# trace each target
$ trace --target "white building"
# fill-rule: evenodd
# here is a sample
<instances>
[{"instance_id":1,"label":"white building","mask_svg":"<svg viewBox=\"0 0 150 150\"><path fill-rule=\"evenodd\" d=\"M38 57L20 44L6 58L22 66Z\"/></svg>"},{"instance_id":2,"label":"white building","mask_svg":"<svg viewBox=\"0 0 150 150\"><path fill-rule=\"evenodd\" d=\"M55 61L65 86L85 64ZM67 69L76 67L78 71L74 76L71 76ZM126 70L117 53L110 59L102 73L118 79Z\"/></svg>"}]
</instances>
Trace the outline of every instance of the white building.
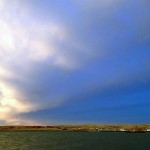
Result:
<instances>
[{"instance_id":1,"label":"white building","mask_svg":"<svg viewBox=\"0 0 150 150\"><path fill-rule=\"evenodd\" d=\"M120 131L126 131L126 130L121 128Z\"/></svg>"}]
</instances>

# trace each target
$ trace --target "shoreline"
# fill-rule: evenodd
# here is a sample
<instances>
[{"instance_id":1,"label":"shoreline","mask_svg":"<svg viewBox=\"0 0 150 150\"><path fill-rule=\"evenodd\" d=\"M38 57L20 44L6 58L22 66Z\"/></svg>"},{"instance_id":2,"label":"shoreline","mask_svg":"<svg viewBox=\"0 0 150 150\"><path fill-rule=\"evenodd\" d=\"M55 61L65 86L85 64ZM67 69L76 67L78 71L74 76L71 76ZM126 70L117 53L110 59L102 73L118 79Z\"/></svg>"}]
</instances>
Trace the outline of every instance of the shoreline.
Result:
<instances>
[{"instance_id":1,"label":"shoreline","mask_svg":"<svg viewBox=\"0 0 150 150\"><path fill-rule=\"evenodd\" d=\"M80 132L78 131L87 132L93 131L100 132L118 132L135 133L143 133L150 132L150 125L61 125L57 126L0 126L0 131L71 131Z\"/></svg>"}]
</instances>

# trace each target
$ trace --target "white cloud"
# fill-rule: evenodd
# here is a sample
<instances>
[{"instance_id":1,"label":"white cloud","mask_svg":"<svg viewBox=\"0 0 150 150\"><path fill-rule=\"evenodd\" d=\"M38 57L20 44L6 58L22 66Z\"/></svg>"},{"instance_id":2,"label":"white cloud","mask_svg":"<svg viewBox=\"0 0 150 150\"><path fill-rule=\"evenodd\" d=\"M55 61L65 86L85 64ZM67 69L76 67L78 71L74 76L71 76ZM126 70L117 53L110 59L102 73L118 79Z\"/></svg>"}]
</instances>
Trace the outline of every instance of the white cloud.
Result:
<instances>
[{"instance_id":1,"label":"white cloud","mask_svg":"<svg viewBox=\"0 0 150 150\"><path fill-rule=\"evenodd\" d=\"M52 105L49 107L55 107L60 105L61 100L56 100L54 99L50 101L46 100L45 99L45 103L41 102L35 100L37 99L28 99L21 94L20 89L16 89L17 82L16 85L10 83L9 84L10 80L14 80L19 81L30 86L30 80L27 75L32 74L33 70L32 65L38 64L46 62L49 63L50 68L55 67L69 70L74 68L79 65L80 60L76 55L72 55L72 53L79 43L78 41L72 41L72 39L69 39L69 34L65 28L66 27L61 26L52 20L49 20L45 22L40 22L31 17L27 8L21 5L21 3L16 1L10 3L7 1L0 0L0 4L0 41L0 92L2 96L0 98L0 120L4 120L9 122L16 122L10 120L15 120L17 115L21 113L25 113L38 110L44 108L42 107L47 107L47 104ZM69 45L69 47L60 47L65 45ZM77 48L80 49L80 46Z\"/></svg>"},{"instance_id":2,"label":"white cloud","mask_svg":"<svg viewBox=\"0 0 150 150\"><path fill-rule=\"evenodd\" d=\"M19 12L16 13L16 4L10 7L8 2L0 0L0 18L1 16L0 23L0 62L0 91L1 95L0 100L0 120L4 120L8 122L15 122L15 118L18 114L23 113L34 111L40 108L35 103L31 102L33 100L22 100L19 91L16 90L15 87L8 83L5 79L12 79L12 78L24 80L13 68L13 66L25 67L26 65L28 66L26 71L29 71L30 65L39 61L44 61L45 59L53 57L55 54L53 42L53 39L60 41L64 38L63 32L61 28L57 25L53 23L44 24L39 24L30 18L30 16L22 15L22 6L20 7Z\"/></svg>"},{"instance_id":3,"label":"white cloud","mask_svg":"<svg viewBox=\"0 0 150 150\"><path fill-rule=\"evenodd\" d=\"M65 37L65 33L62 27L61 27L55 23L51 22L45 23L44 22L40 23L36 21L31 17L27 14L22 13L22 10L24 13L24 9L21 5L19 9L14 7L17 5L12 6L13 8L12 8L6 7L9 4L5 3L4 7L1 9L0 13L1 17L0 24L0 47L1 49L0 54L0 58L5 57L9 58L9 61L14 60L15 62L21 59L21 57L24 57L24 61L42 61L48 58L51 59L59 59L59 55L61 55L56 51L58 51L55 46L55 44L61 42ZM16 15L16 10L14 9L18 9L18 13ZM22 65L23 61L19 64ZM53 65L53 62L50 63Z\"/></svg>"},{"instance_id":4,"label":"white cloud","mask_svg":"<svg viewBox=\"0 0 150 150\"><path fill-rule=\"evenodd\" d=\"M0 99L0 120L9 120L11 119L16 115L20 113L24 113L28 112L33 111L36 109L36 106L35 106L31 103L24 101L19 100L21 99L17 99L17 97L19 93L17 93L17 92L14 88L10 86L5 82L2 81L4 80L0 80L0 90L1 94Z\"/></svg>"},{"instance_id":5,"label":"white cloud","mask_svg":"<svg viewBox=\"0 0 150 150\"><path fill-rule=\"evenodd\" d=\"M99 63L102 55L110 53L114 55L123 48L118 48L115 44L126 46L125 41L116 42L116 40L121 40L124 33L126 38L130 35L125 31L124 23L119 20L116 21L116 15L113 14L119 5L126 1L112 0L81 0L75 0L76 6L76 11L64 10L64 13L55 15L56 12L51 9L45 12L43 7L39 8L33 13L32 12L36 6L36 0L31 2L35 3L34 8L24 5L25 2L16 0L12 1L4 0L0 0L0 120L4 120L9 123L30 122L32 121L25 121L21 118L19 118L19 114L40 110L41 109L57 107L62 104L67 96L73 93L79 93L90 87L100 83L96 80L100 78L101 74L96 75L96 70L97 68L103 72L104 69L108 75L107 68L100 64L99 69L97 65L93 70L89 67L91 71L83 72L81 75L82 70L82 66L87 65L96 58ZM78 73L78 77L73 75L72 72L78 70L76 69L81 68ZM96 78L92 81L90 78L86 77L88 73ZM45 17L41 16L44 14L48 16ZM37 14L37 19L33 14ZM41 14L42 10L46 13ZM138 20L136 24L140 24ZM77 84L77 82L81 82L81 84ZM63 9L68 9L67 6ZM65 79L69 77L72 79ZM67 80L69 85L66 84ZM110 50L107 49L108 46ZM80 75L82 76L80 80ZM101 82L106 82L105 80Z\"/></svg>"}]
</instances>

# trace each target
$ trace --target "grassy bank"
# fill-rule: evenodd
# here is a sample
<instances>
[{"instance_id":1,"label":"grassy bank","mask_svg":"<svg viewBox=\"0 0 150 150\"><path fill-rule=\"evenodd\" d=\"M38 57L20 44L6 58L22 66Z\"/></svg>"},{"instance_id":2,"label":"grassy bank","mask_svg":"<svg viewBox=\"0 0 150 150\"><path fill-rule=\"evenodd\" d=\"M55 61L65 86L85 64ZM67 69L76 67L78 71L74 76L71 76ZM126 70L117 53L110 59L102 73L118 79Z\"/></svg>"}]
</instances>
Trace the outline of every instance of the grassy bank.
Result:
<instances>
[{"instance_id":1,"label":"grassy bank","mask_svg":"<svg viewBox=\"0 0 150 150\"><path fill-rule=\"evenodd\" d=\"M145 130L150 129L150 125L75 125L77 126L71 125L63 125L59 126L0 126L0 131L63 131L61 130L66 131L117 131L115 132L120 131L147 131Z\"/></svg>"}]
</instances>

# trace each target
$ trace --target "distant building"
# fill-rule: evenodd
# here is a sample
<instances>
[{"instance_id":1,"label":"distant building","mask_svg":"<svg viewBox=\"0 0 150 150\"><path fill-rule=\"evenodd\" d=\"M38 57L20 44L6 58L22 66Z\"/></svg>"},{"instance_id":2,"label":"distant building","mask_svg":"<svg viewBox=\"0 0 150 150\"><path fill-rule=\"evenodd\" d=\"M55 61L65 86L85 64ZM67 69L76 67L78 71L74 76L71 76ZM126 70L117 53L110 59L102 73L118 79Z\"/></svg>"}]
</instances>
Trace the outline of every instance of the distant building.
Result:
<instances>
[{"instance_id":1,"label":"distant building","mask_svg":"<svg viewBox=\"0 0 150 150\"><path fill-rule=\"evenodd\" d=\"M96 128L96 131L102 131L102 129Z\"/></svg>"},{"instance_id":2,"label":"distant building","mask_svg":"<svg viewBox=\"0 0 150 150\"><path fill-rule=\"evenodd\" d=\"M150 129L145 130L148 131L150 132Z\"/></svg>"},{"instance_id":3,"label":"distant building","mask_svg":"<svg viewBox=\"0 0 150 150\"><path fill-rule=\"evenodd\" d=\"M120 131L126 131L126 130L121 128Z\"/></svg>"}]
</instances>

